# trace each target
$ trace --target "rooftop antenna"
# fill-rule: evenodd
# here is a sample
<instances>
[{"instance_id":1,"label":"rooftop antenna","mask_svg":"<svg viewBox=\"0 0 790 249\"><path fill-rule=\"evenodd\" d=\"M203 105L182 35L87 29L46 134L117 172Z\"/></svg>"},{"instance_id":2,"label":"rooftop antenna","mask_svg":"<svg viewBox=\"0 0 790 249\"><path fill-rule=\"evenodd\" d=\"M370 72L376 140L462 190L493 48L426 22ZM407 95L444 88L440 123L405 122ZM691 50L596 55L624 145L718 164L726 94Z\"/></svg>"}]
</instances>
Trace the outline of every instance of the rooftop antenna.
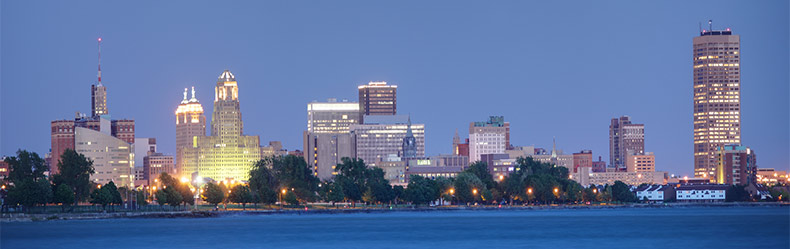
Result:
<instances>
[{"instance_id":1,"label":"rooftop antenna","mask_svg":"<svg viewBox=\"0 0 790 249\"><path fill-rule=\"evenodd\" d=\"M713 31L712 26L712 20L710 20L708 21L709 25L709 30L712 31Z\"/></svg>"},{"instance_id":2,"label":"rooftop antenna","mask_svg":"<svg viewBox=\"0 0 790 249\"><path fill-rule=\"evenodd\" d=\"M701 35L703 32L701 26L701 22L698 22L699 26L699 31Z\"/></svg>"},{"instance_id":3,"label":"rooftop antenna","mask_svg":"<svg viewBox=\"0 0 790 249\"><path fill-rule=\"evenodd\" d=\"M100 36L98 39L98 85L101 86L102 86L101 77L101 45L102 39Z\"/></svg>"}]
</instances>

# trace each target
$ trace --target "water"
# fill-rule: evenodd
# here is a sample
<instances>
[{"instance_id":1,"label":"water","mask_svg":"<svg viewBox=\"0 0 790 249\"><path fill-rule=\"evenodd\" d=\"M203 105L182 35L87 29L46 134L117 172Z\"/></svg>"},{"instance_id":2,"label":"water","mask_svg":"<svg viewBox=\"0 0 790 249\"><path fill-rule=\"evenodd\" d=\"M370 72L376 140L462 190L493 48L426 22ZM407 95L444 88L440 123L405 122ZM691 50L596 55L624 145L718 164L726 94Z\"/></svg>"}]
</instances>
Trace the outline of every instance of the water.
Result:
<instances>
[{"instance_id":1,"label":"water","mask_svg":"<svg viewBox=\"0 0 790 249\"><path fill-rule=\"evenodd\" d=\"M80 220L18 223L4 223L0 225L0 249L21 248L234 248L445 248L449 247L470 248L528 247L533 248L736 248L790 248L790 207L695 207L691 208L603 209L585 210L510 210L476 211L409 212L302 215L243 215L212 218Z\"/></svg>"}]
</instances>

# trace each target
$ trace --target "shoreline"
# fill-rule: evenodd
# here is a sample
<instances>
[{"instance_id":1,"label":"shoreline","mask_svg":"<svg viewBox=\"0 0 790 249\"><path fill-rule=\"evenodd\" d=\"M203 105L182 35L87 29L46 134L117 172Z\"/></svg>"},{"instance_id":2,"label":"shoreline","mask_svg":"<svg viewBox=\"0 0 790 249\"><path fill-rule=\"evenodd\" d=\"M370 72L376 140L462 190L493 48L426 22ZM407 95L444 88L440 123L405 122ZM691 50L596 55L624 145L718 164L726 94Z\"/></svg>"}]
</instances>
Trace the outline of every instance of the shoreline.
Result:
<instances>
[{"instance_id":1,"label":"shoreline","mask_svg":"<svg viewBox=\"0 0 790 249\"><path fill-rule=\"evenodd\" d=\"M290 209L278 210L274 209L262 210L230 210L208 211L175 211L153 212L126 212L104 213L64 213L42 214L27 214L21 213L5 214L0 219L0 223L19 222L37 222L57 220L87 220L132 218L141 219L164 218L209 218L244 215L302 215L335 214L378 213L403 212L430 212L453 211L469 211L532 210L573 210L643 208L688 208L705 207L709 208L724 207L790 207L790 202L725 202L721 203L662 203L646 204L642 203L628 204L571 205L566 204L554 205L519 206L460 206L426 207L372 208L365 208L311 209L307 210L301 209Z\"/></svg>"}]
</instances>

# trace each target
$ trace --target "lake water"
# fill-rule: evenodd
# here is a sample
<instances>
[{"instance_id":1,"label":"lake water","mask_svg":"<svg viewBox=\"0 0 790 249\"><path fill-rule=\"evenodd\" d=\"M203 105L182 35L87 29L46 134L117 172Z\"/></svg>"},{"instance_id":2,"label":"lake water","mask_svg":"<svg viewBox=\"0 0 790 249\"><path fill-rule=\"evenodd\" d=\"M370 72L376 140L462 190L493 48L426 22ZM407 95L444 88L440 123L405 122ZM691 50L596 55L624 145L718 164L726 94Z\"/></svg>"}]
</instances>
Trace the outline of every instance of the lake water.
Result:
<instances>
[{"instance_id":1,"label":"lake water","mask_svg":"<svg viewBox=\"0 0 790 249\"><path fill-rule=\"evenodd\" d=\"M0 224L0 248L235 248L448 248L498 248L507 247L552 248L790 248L790 207L694 207L688 208L592 209L586 210L512 210L411 212L296 215L241 215L212 218L79 220Z\"/></svg>"}]
</instances>

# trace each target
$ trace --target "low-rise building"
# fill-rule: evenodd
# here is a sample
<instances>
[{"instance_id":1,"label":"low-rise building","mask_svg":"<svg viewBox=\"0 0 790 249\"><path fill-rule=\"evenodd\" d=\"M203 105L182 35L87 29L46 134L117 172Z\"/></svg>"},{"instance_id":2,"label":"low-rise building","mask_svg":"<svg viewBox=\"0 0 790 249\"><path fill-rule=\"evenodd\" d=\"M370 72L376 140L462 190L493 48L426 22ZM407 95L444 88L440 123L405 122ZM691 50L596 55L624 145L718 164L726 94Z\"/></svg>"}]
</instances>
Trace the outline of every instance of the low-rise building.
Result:
<instances>
[{"instance_id":1,"label":"low-rise building","mask_svg":"<svg viewBox=\"0 0 790 249\"><path fill-rule=\"evenodd\" d=\"M676 187L676 201L695 202L713 202L724 201L726 198L726 191L730 187L726 185L714 184L687 184Z\"/></svg>"},{"instance_id":2,"label":"low-rise building","mask_svg":"<svg viewBox=\"0 0 790 249\"><path fill-rule=\"evenodd\" d=\"M771 196L769 187L766 186L762 184L751 183L745 187L746 191L748 191L753 198L761 200L772 199L773 197Z\"/></svg>"},{"instance_id":3,"label":"low-rise building","mask_svg":"<svg viewBox=\"0 0 790 249\"><path fill-rule=\"evenodd\" d=\"M779 171L772 168L759 168L756 173L757 183L768 185L778 185L776 184L784 185L788 183L790 179L790 174L787 173L787 171Z\"/></svg>"},{"instance_id":4,"label":"low-rise building","mask_svg":"<svg viewBox=\"0 0 790 249\"><path fill-rule=\"evenodd\" d=\"M581 167L577 173L571 173L569 177L583 186L589 186L590 184L599 185L611 185L618 181L624 182L629 185L636 186L643 184L666 184L666 180L668 173L659 171L655 172L589 172L589 167Z\"/></svg>"},{"instance_id":5,"label":"low-rise building","mask_svg":"<svg viewBox=\"0 0 790 249\"><path fill-rule=\"evenodd\" d=\"M641 201L646 200L652 202L663 202L668 201L675 197L675 188L671 185L667 185L652 184L648 185L644 185L636 188L635 192L638 200Z\"/></svg>"}]
</instances>

